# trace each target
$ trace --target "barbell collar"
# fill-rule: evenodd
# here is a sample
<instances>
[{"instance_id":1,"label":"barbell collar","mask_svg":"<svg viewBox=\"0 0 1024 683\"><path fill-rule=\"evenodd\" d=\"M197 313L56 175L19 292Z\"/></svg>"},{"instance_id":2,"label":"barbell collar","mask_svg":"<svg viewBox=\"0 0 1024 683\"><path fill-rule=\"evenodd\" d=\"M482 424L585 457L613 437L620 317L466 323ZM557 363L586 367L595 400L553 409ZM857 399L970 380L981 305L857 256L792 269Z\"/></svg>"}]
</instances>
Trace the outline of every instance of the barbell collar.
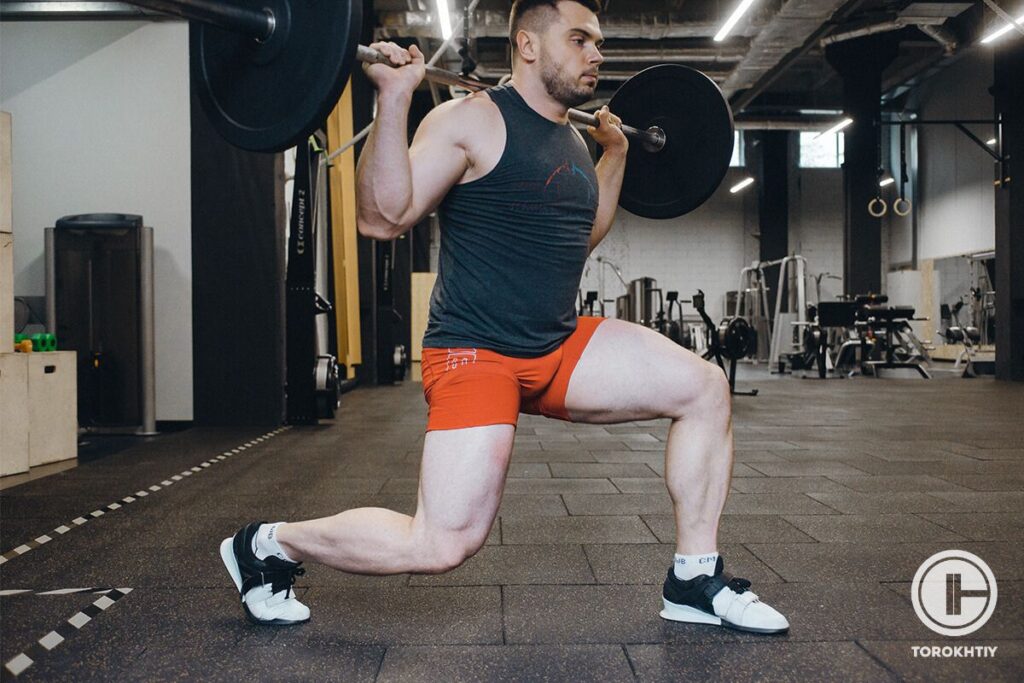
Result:
<instances>
[{"instance_id":1,"label":"barbell collar","mask_svg":"<svg viewBox=\"0 0 1024 683\"><path fill-rule=\"evenodd\" d=\"M436 67L425 66L425 79L432 82L452 86L461 87L475 92L487 89L490 85L480 80L464 77L457 73ZM623 124L620 129L626 136L640 141L648 152L659 152L666 144L666 136L663 130L656 126L643 130ZM386 55L370 47L359 45L357 49L357 57L359 61L370 64L382 64L396 67ZM575 122L596 127L599 122L594 115L575 109L569 109L567 114L569 119Z\"/></svg>"},{"instance_id":2,"label":"barbell collar","mask_svg":"<svg viewBox=\"0 0 1024 683\"><path fill-rule=\"evenodd\" d=\"M181 17L189 20L212 25L237 33L248 36L260 42L268 40L273 34L276 23L273 12L269 8L253 9L220 0L126 0L127 4Z\"/></svg>"}]
</instances>

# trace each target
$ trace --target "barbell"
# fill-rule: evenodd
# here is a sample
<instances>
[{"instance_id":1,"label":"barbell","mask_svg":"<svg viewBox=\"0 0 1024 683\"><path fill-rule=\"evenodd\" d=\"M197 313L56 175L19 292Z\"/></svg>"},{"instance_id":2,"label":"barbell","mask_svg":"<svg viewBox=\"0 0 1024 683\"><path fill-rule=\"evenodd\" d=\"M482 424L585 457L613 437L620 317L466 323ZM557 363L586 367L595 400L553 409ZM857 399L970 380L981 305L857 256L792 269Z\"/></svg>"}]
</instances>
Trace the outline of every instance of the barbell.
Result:
<instances>
[{"instance_id":1,"label":"barbell","mask_svg":"<svg viewBox=\"0 0 1024 683\"><path fill-rule=\"evenodd\" d=\"M259 152L280 152L304 142L326 120L344 90L355 61L391 64L383 54L357 43L362 23L361 0L265 0L252 7L219 0L127 0L130 4L191 20L190 55L192 84L206 114L219 134L236 147ZM734 131L730 106L715 83L702 72L680 65L663 65L647 68L625 82L610 100L609 108L625 122L621 130L637 144L631 144L619 204L639 216L663 219L687 214L709 198L725 178L733 151ZM489 87L486 83L435 67L427 67L427 80L477 91ZM598 125L595 116L572 108L568 117L579 124Z\"/></svg>"}]
</instances>

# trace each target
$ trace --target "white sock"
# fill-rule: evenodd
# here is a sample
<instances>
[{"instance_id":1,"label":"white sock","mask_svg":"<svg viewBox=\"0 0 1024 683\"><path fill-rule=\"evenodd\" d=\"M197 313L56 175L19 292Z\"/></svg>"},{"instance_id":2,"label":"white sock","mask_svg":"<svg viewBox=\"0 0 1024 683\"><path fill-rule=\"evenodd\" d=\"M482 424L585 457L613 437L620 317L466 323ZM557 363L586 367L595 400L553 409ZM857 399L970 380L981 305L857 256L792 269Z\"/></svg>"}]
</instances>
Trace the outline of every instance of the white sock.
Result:
<instances>
[{"instance_id":1,"label":"white sock","mask_svg":"<svg viewBox=\"0 0 1024 683\"><path fill-rule=\"evenodd\" d=\"M253 550L257 558L262 560L271 555L275 556L285 561L294 562L287 554L279 544L276 537L277 529L285 522L278 522L271 524L262 524L253 539Z\"/></svg>"},{"instance_id":2,"label":"white sock","mask_svg":"<svg viewBox=\"0 0 1024 683\"><path fill-rule=\"evenodd\" d=\"M674 554L674 573L676 577L681 580L690 580L701 575L713 576L716 567L719 554L716 552L712 553L693 555L686 555Z\"/></svg>"}]
</instances>

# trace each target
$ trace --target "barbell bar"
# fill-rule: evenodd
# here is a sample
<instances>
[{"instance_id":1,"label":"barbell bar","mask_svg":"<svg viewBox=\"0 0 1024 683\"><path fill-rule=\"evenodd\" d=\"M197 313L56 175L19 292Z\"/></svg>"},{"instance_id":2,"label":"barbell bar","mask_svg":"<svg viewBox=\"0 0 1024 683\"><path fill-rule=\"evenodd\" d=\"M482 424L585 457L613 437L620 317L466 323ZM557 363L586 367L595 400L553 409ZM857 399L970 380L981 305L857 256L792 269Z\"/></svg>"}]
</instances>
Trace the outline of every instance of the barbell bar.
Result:
<instances>
[{"instance_id":1,"label":"barbell bar","mask_svg":"<svg viewBox=\"0 0 1024 683\"><path fill-rule=\"evenodd\" d=\"M262 0L257 7L221 0L126 0L130 4L190 20L190 54L192 85L212 124L229 143L244 149L262 152L279 152L303 143L327 118L340 98L356 61L391 64L385 55L357 43L363 20L360 0ZM715 82L697 70L674 64L647 68L622 85L608 104L613 112L631 125L622 125L623 133L642 144L630 146L620 205L638 215L651 218L668 218L685 214L703 203L720 185L728 169L733 147L733 120L728 104ZM428 80L476 91L491 87L486 83L431 66L425 75ZM571 121L592 126L598 124L595 116L572 108L568 113Z\"/></svg>"},{"instance_id":2,"label":"barbell bar","mask_svg":"<svg viewBox=\"0 0 1024 683\"><path fill-rule=\"evenodd\" d=\"M432 66L426 66L425 79L439 84L459 87L474 91L484 90L492 86L484 82L463 76L454 72ZM622 123L621 129L627 136L641 142L649 152L659 151L666 145L665 133L655 125L644 131ZM357 60L370 64L392 64L387 56L367 46L359 45L357 49ZM577 109L569 108L567 117L572 121L590 126L597 126L599 122L595 116Z\"/></svg>"}]
</instances>

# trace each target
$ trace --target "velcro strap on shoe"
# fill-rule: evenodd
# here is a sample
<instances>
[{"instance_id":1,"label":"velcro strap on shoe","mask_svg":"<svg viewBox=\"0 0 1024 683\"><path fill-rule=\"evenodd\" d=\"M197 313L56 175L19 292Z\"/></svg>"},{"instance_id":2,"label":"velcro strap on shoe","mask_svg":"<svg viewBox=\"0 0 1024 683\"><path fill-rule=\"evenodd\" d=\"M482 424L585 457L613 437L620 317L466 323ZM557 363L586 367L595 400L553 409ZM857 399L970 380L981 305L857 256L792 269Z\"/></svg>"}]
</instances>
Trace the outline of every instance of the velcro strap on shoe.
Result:
<instances>
[{"instance_id":1,"label":"velcro strap on shoe","mask_svg":"<svg viewBox=\"0 0 1024 683\"><path fill-rule=\"evenodd\" d=\"M290 589L295 582L296 577L305 575L305 569L297 565L293 568L283 568L278 570L261 572L253 574L243 580L240 593L244 595L251 589L271 584L273 594Z\"/></svg>"},{"instance_id":2,"label":"velcro strap on shoe","mask_svg":"<svg viewBox=\"0 0 1024 683\"><path fill-rule=\"evenodd\" d=\"M721 590L727 586L728 577L722 573L714 576L708 577L700 589L700 603L699 608L711 614L715 614L713 606L713 599Z\"/></svg>"}]
</instances>

